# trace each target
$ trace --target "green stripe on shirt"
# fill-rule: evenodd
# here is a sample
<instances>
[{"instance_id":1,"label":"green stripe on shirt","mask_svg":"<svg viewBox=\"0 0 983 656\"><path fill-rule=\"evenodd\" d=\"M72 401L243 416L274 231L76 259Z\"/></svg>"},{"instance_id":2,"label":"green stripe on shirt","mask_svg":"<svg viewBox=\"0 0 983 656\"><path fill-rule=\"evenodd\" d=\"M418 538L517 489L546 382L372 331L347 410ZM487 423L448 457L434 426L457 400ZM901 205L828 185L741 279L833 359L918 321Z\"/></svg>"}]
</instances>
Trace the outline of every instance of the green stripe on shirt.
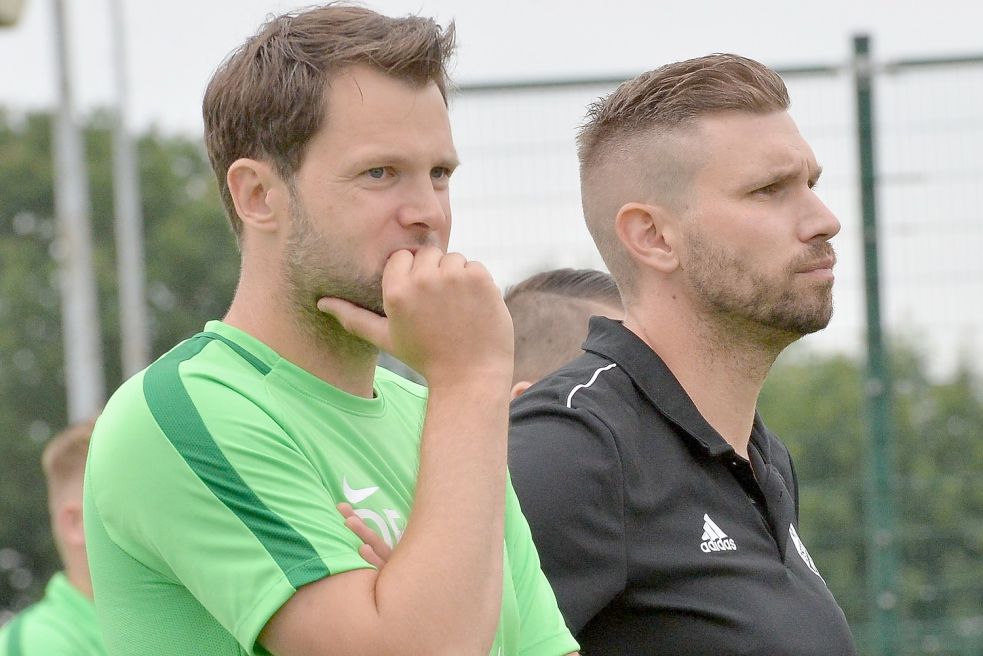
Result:
<instances>
[{"instance_id":1,"label":"green stripe on shirt","mask_svg":"<svg viewBox=\"0 0 983 656\"><path fill-rule=\"evenodd\" d=\"M176 347L148 368L144 377L143 388L148 407L164 434L192 470L217 498L239 518L261 543L295 588L330 574L310 542L277 514L270 510L246 483L225 456L206 427L180 376L179 365L196 355L217 336L213 334L199 334ZM242 356L241 347L234 350L255 367L259 360L250 354Z\"/></svg>"}]
</instances>

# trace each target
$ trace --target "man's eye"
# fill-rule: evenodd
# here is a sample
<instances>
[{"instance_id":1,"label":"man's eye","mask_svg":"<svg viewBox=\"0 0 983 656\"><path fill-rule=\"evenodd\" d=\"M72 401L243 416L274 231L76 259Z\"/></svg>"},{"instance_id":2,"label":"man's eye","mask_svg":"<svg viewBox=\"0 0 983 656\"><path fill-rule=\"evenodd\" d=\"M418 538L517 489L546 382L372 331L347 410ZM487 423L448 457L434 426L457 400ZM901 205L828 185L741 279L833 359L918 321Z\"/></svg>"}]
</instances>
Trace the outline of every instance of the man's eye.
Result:
<instances>
[{"instance_id":1,"label":"man's eye","mask_svg":"<svg viewBox=\"0 0 983 656\"><path fill-rule=\"evenodd\" d=\"M381 179L385 177L386 171L385 167L375 167L367 170L366 172L368 176L374 179Z\"/></svg>"},{"instance_id":2,"label":"man's eye","mask_svg":"<svg viewBox=\"0 0 983 656\"><path fill-rule=\"evenodd\" d=\"M451 176L451 171L444 167L434 167L431 171L431 177L438 179L441 178L447 178Z\"/></svg>"}]
</instances>

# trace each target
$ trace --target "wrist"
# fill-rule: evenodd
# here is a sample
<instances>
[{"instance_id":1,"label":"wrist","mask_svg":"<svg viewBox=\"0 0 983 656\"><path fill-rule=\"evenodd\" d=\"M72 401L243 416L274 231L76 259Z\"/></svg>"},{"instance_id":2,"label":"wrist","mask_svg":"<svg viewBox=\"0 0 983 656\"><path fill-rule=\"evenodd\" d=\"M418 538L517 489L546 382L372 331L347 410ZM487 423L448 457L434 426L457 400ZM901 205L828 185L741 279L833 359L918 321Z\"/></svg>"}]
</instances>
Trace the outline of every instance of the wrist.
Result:
<instances>
[{"instance_id":1,"label":"wrist","mask_svg":"<svg viewBox=\"0 0 983 656\"><path fill-rule=\"evenodd\" d=\"M512 362L506 364L474 365L455 369L449 368L426 372L424 375L431 394L435 391L454 393L466 393L470 390L475 390L486 395L494 394L499 391L508 396L511 386L513 371Z\"/></svg>"}]
</instances>

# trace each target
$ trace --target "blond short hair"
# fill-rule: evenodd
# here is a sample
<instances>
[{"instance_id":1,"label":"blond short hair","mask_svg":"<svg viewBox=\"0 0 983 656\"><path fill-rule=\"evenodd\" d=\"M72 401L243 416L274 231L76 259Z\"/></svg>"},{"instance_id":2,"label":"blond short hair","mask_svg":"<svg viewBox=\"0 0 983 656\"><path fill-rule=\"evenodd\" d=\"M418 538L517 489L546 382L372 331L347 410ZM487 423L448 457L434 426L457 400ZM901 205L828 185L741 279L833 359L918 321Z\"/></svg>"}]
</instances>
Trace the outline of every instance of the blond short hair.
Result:
<instances>
[{"instance_id":1,"label":"blond short hair","mask_svg":"<svg viewBox=\"0 0 983 656\"><path fill-rule=\"evenodd\" d=\"M91 435L94 427L95 419L76 423L66 428L51 439L44 449L41 462L47 483L49 504L53 505L60 499L69 495L74 496L81 490L81 480L83 476Z\"/></svg>"}]
</instances>

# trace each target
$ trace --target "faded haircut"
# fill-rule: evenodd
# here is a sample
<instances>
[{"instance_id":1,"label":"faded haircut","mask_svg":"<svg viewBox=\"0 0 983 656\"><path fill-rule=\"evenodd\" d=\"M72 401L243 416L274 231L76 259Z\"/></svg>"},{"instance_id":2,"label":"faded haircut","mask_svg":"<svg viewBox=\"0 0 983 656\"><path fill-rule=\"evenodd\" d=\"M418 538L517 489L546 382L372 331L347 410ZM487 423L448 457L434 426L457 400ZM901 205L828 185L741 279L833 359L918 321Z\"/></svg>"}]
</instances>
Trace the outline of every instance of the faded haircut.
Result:
<instances>
[{"instance_id":1,"label":"faded haircut","mask_svg":"<svg viewBox=\"0 0 983 656\"><path fill-rule=\"evenodd\" d=\"M513 382L524 381L534 382L580 354L581 345L586 337L589 317L596 314L619 315L623 313L621 298L616 283L610 275L596 270L564 268L538 273L506 289L504 299L513 321L515 340L515 358Z\"/></svg>"},{"instance_id":2,"label":"faded haircut","mask_svg":"<svg viewBox=\"0 0 983 656\"><path fill-rule=\"evenodd\" d=\"M719 112L734 111L761 114L787 110L790 102L786 86L778 73L758 62L734 54L713 54L666 65L622 83L615 91L591 104L577 136L583 208L587 226L604 261L627 298L633 287L633 266L615 233L614 220L619 209L628 202L642 202L680 207L690 177L701 161L701 154L692 151L687 140L697 119Z\"/></svg>"},{"instance_id":3,"label":"faded haircut","mask_svg":"<svg viewBox=\"0 0 983 656\"><path fill-rule=\"evenodd\" d=\"M447 102L447 65L455 47L455 30L453 22L444 30L432 19L418 16L388 17L363 7L342 3L334 3L295 13L288 13L270 19L257 33L227 57L214 74L202 100L206 147L230 223L238 240L241 236L242 223L236 212L226 180L227 171L233 162L242 157L268 161L282 179L290 183L302 163L309 143L322 126L326 116L325 91L333 78L353 66L366 65L418 87L434 82Z\"/></svg>"},{"instance_id":4,"label":"faded haircut","mask_svg":"<svg viewBox=\"0 0 983 656\"><path fill-rule=\"evenodd\" d=\"M82 481L90 440L94 425L94 420L86 420L71 425L60 432L49 441L43 452L41 462L47 484L49 505L53 507L63 496L80 494Z\"/></svg>"}]
</instances>

